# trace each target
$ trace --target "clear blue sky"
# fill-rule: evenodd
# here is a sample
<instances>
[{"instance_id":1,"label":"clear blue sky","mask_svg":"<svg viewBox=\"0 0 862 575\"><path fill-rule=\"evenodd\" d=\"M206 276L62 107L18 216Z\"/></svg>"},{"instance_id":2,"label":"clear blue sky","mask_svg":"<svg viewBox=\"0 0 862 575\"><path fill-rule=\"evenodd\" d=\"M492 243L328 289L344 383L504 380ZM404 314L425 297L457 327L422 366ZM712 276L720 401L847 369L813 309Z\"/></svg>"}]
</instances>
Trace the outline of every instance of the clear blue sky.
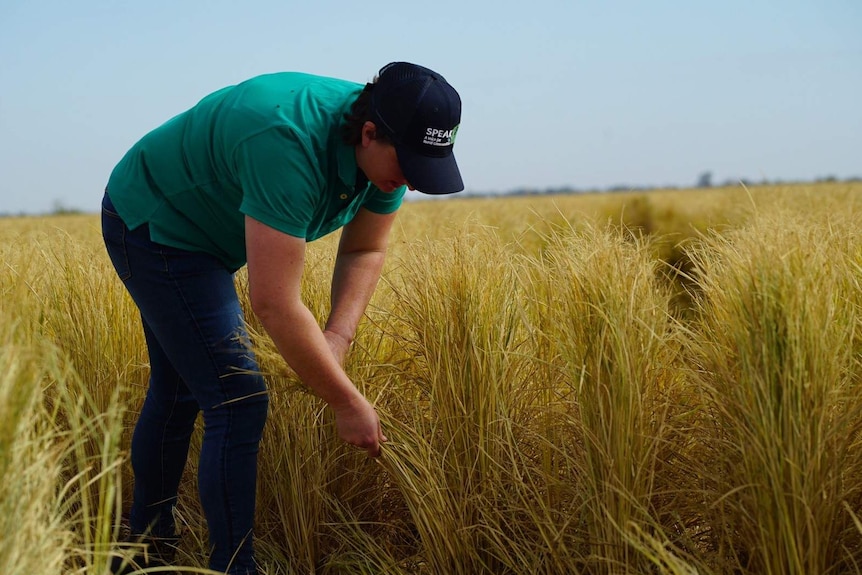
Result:
<instances>
[{"instance_id":1,"label":"clear blue sky","mask_svg":"<svg viewBox=\"0 0 862 575\"><path fill-rule=\"evenodd\" d=\"M808 180L830 175L841 178L862 175L862 0L591 1L559 0L440 0L436 2L223 0L1 0L0 5L0 212L43 212L57 205L95 211L111 167L139 137L213 90L268 71L298 70L366 82L388 61L409 60L438 70L459 90L463 101L462 125L455 150L469 191L505 191L520 188L692 185L703 171L711 171L716 183L728 179Z\"/></svg>"}]
</instances>

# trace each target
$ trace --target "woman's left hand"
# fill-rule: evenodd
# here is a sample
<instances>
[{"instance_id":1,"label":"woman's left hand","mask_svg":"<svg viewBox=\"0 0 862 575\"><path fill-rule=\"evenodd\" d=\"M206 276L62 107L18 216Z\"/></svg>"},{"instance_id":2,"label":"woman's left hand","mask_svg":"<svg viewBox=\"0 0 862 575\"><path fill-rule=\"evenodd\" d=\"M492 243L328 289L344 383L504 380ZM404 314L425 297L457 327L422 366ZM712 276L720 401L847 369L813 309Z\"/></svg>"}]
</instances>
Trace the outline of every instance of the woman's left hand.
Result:
<instances>
[{"instance_id":1,"label":"woman's left hand","mask_svg":"<svg viewBox=\"0 0 862 575\"><path fill-rule=\"evenodd\" d=\"M351 344L350 340L335 332L324 330L324 335L331 351L333 355L340 365L343 367L346 356Z\"/></svg>"}]
</instances>

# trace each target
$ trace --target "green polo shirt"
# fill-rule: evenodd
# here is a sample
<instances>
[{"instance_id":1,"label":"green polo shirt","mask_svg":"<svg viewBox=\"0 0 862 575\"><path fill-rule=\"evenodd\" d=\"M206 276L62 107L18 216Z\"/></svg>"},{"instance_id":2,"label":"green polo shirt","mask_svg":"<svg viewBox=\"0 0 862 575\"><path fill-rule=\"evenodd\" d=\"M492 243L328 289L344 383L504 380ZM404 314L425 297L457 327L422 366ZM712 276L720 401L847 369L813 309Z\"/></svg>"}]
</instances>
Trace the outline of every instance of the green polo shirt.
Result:
<instances>
[{"instance_id":1,"label":"green polo shirt","mask_svg":"<svg viewBox=\"0 0 862 575\"><path fill-rule=\"evenodd\" d=\"M106 188L117 211L131 230L147 222L152 241L174 247L212 254L222 260L229 269L237 269L245 264L244 214L285 233L311 242L349 223L361 206L382 215L399 209L406 188L387 194L365 180L357 168L354 147L342 142L343 117L363 88L361 84L300 73L279 73L256 77L239 84L219 90L143 137L122 159L112 172Z\"/></svg>"}]
</instances>

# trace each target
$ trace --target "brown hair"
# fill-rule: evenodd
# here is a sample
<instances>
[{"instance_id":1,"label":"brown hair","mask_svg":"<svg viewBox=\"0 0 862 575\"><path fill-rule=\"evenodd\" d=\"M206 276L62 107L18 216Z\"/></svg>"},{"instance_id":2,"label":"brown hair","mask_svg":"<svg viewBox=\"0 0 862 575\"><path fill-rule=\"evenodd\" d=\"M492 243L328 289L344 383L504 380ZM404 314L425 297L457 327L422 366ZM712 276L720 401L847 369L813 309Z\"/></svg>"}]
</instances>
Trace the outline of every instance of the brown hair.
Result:
<instances>
[{"instance_id":1,"label":"brown hair","mask_svg":"<svg viewBox=\"0 0 862 575\"><path fill-rule=\"evenodd\" d=\"M373 121L371 110L371 93L377 80L376 76L373 82L367 83L357 98L352 104L349 112L344 114L345 123L342 127L342 138L345 143L351 145L359 145L362 140L362 129L366 121ZM378 129L376 139L387 143L390 139Z\"/></svg>"}]
</instances>

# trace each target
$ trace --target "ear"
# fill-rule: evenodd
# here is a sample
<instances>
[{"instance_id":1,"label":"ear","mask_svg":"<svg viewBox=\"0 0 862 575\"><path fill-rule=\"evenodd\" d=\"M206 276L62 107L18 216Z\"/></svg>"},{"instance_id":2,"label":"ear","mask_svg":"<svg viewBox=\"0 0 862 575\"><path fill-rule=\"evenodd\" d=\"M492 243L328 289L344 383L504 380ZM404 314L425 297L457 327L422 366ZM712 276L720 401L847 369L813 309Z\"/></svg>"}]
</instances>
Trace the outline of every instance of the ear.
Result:
<instances>
[{"instance_id":1,"label":"ear","mask_svg":"<svg viewBox=\"0 0 862 575\"><path fill-rule=\"evenodd\" d=\"M368 147L372 141L376 139L376 126L372 121L367 121L363 124L361 134L362 135L361 142L362 147Z\"/></svg>"}]
</instances>

